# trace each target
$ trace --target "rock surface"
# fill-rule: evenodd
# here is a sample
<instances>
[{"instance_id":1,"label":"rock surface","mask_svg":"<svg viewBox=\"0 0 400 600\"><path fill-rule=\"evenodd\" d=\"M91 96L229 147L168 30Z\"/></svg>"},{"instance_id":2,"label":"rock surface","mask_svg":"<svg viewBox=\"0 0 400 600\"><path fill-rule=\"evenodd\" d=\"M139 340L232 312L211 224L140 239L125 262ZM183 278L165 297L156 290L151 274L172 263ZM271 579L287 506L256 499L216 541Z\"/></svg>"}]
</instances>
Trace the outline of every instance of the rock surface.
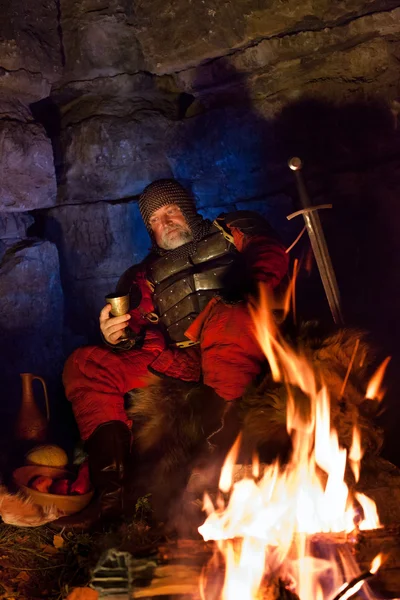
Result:
<instances>
[{"instance_id":1,"label":"rock surface","mask_svg":"<svg viewBox=\"0 0 400 600\"><path fill-rule=\"evenodd\" d=\"M295 0L259 2L252 0L243 0L239 2L210 0L199 2L189 0L178 3L169 1L149 0L135 5L135 29L149 70L159 73L180 71L192 64L197 65L206 60L237 52L248 46L254 46L264 38L291 36L303 31L315 31L334 28L368 14L381 11L386 11L397 6L397 2L393 0L359 2L352 0L333 4L324 0L300 3ZM156 13L157 21L153 20Z\"/></svg>"},{"instance_id":2,"label":"rock surface","mask_svg":"<svg viewBox=\"0 0 400 600\"><path fill-rule=\"evenodd\" d=\"M211 103L216 93L220 94L231 87L236 88L239 82L245 82L250 97L264 115L275 116L286 104L308 96L340 101L379 96L383 94L389 99L395 99L399 93L394 75L397 69L399 45L396 40L400 30L400 8L388 12L368 14L356 19L346 19L343 25L332 27L305 28L296 34L272 36L208 63L178 72L175 77L186 91L201 97L206 96L205 102Z\"/></svg>"},{"instance_id":3,"label":"rock surface","mask_svg":"<svg viewBox=\"0 0 400 600\"><path fill-rule=\"evenodd\" d=\"M130 20L132 13L132 3L121 0L113 0L104 4L98 0L60 0L61 24L63 33L65 60L64 79L91 79L102 76L112 77L120 73L134 73L143 67L142 53Z\"/></svg>"},{"instance_id":4,"label":"rock surface","mask_svg":"<svg viewBox=\"0 0 400 600\"><path fill-rule=\"evenodd\" d=\"M55 208L48 211L46 217L45 234L57 247L60 259L63 288L68 290L65 300L66 310L66 322L69 338L66 343L71 347L75 344L98 340L99 336L98 318L100 310L105 304L105 296L114 290L120 275L129 267L143 258L151 244L139 214L137 203L100 203Z\"/></svg>"},{"instance_id":5,"label":"rock surface","mask_svg":"<svg viewBox=\"0 0 400 600\"><path fill-rule=\"evenodd\" d=\"M34 219L31 215L23 213L0 213L0 240L9 240L22 239L26 237L27 229L30 226L34 223Z\"/></svg>"},{"instance_id":6,"label":"rock surface","mask_svg":"<svg viewBox=\"0 0 400 600\"><path fill-rule=\"evenodd\" d=\"M62 51L59 27L57 3L52 0L45 0L33 3L28 0L20 0L16 2L10 2L3 0L0 6L1 10L0 29L0 90L27 102L31 102L44 98L50 94L52 84L60 77L62 64Z\"/></svg>"},{"instance_id":7,"label":"rock surface","mask_svg":"<svg viewBox=\"0 0 400 600\"><path fill-rule=\"evenodd\" d=\"M49 381L54 381L54 373L59 373L63 354L62 342L63 328L63 297L60 280L58 255L56 247L48 241L25 240L15 244L7 250L0 264L0 328L2 341L0 355L1 365L0 388L16 399L14 403L2 402L2 410L15 412L19 406L16 401L21 396L19 373L30 372L43 376Z\"/></svg>"},{"instance_id":8,"label":"rock surface","mask_svg":"<svg viewBox=\"0 0 400 600\"><path fill-rule=\"evenodd\" d=\"M170 121L161 114L146 107L144 101L126 101L119 103L111 99L98 103L80 106L82 110L68 115L68 125L61 136L61 143L64 149L65 164L60 191L60 201L86 203L103 200L114 200L131 197L141 192L146 185L158 177L172 175L167 156L168 143L172 134Z\"/></svg>"},{"instance_id":9,"label":"rock surface","mask_svg":"<svg viewBox=\"0 0 400 600\"><path fill-rule=\"evenodd\" d=\"M19 101L14 101L2 99L0 103L0 150L2 158L1 165L0 194L0 211L9 212L26 211L54 205L57 191L52 148L50 139L48 138L42 125L35 122L28 108Z\"/></svg>"}]
</instances>

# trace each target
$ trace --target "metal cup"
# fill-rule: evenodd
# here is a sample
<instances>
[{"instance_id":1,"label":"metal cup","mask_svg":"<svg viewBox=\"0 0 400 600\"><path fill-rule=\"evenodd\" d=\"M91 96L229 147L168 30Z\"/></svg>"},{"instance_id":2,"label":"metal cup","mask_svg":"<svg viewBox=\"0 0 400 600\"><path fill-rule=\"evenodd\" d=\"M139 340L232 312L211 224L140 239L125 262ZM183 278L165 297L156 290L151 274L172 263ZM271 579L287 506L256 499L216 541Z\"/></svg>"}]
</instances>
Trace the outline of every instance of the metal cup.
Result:
<instances>
[{"instance_id":1,"label":"metal cup","mask_svg":"<svg viewBox=\"0 0 400 600\"><path fill-rule=\"evenodd\" d=\"M111 315L115 317L124 315L129 312L130 304L130 295L128 294L122 296L116 293L111 293L106 296L105 299L107 303L111 304ZM128 328L125 328L122 332L122 336L118 341L123 341L129 339L128 332Z\"/></svg>"},{"instance_id":2,"label":"metal cup","mask_svg":"<svg viewBox=\"0 0 400 600\"><path fill-rule=\"evenodd\" d=\"M106 296L105 299L107 303L111 304L111 312L112 316L121 316L126 314L129 312L130 298L129 294L122 296L116 293L111 293Z\"/></svg>"}]
</instances>

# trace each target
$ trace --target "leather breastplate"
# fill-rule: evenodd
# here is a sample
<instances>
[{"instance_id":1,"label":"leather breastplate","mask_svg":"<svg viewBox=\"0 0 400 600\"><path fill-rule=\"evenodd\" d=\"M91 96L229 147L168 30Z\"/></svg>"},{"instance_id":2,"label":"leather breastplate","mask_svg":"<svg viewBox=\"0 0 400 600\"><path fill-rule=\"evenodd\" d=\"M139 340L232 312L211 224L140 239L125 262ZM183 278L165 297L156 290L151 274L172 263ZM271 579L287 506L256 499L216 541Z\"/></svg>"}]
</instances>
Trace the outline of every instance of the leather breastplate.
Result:
<instances>
[{"instance_id":1,"label":"leather breastplate","mask_svg":"<svg viewBox=\"0 0 400 600\"><path fill-rule=\"evenodd\" d=\"M232 262L237 251L232 243L225 237L223 232L213 225L208 235L197 244L196 252L189 257L172 260L168 254L154 260L148 267L148 278L155 285L154 298L154 304L157 312L171 342L179 345L188 340L184 335L185 331L204 308L212 297L216 296L222 287L221 277Z\"/></svg>"}]
</instances>

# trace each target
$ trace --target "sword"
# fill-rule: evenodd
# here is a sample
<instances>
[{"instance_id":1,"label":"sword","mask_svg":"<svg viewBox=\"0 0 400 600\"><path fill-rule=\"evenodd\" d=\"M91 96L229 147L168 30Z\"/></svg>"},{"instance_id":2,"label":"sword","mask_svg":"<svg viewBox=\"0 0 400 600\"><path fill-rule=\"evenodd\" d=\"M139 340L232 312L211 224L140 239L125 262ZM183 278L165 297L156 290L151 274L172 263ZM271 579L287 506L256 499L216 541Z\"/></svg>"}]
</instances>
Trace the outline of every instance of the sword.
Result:
<instances>
[{"instance_id":1,"label":"sword","mask_svg":"<svg viewBox=\"0 0 400 600\"><path fill-rule=\"evenodd\" d=\"M299 197L303 208L287 217L289 220L301 214L303 216L313 252L333 319L336 325L340 325L344 324L341 308L340 295L334 271L319 216L318 210L324 208L330 208L333 206L329 204L317 206L312 205L305 186L301 171L302 167L302 163L301 159L297 157L293 157L288 162L289 168L294 171Z\"/></svg>"}]
</instances>

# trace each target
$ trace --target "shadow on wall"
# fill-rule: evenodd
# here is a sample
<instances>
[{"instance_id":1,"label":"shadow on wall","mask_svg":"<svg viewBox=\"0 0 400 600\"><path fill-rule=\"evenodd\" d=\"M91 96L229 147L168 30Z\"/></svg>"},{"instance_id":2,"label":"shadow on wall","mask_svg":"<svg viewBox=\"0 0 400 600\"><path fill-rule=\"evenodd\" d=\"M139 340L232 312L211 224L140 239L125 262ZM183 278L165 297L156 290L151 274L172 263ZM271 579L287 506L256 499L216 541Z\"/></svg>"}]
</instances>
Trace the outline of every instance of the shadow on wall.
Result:
<instances>
[{"instance_id":1,"label":"shadow on wall","mask_svg":"<svg viewBox=\"0 0 400 600\"><path fill-rule=\"evenodd\" d=\"M195 109L191 106L175 140L171 141L170 158L175 176L193 190L203 215L213 218L223 211L246 208L256 210L265 216L288 245L303 227L302 217L288 223L286 215L299 208L294 178L286 163L293 156L300 156L304 164L304 175L313 204L332 203L334 208L320 213L342 293L346 322L372 329L378 341L387 342L394 329L379 317L380 307L391 305L393 296L389 293L398 290L396 269L399 243L397 193L400 188L400 134L394 116L385 103L357 101L341 105L313 98L308 98L288 104L274 120L265 118L256 110L246 85L245 77L222 60L198 68L198 75L193 84L197 97L198 114L190 115ZM315 267L310 278L300 277L305 282L301 308L306 318L330 316ZM305 235L291 256L300 258L308 251L308 242Z\"/></svg>"},{"instance_id":2,"label":"shadow on wall","mask_svg":"<svg viewBox=\"0 0 400 600\"><path fill-rule=\"evenodd\" d=\"M289 244L303 226L302 217L288 225L286 215L299 208L293 177L286 164L292 156L300 156L304 164L304 175L313 204L332 203L334 209L320 212L321 218L341 292L346 325L366 329L377 349L377 361L390 354L393 358L386 377L388 390L382 421L387 431L386 455L400 465L400 453L396 439L400 416L395 398L400 382L400 355L397 299L400 291L400 208L398 202L400 190L400 126L397 122L397 116L383 100L368 101L358 100L350 103L340 104L314 98L305 98L287 105L274 120L264 118L254 106L244 77L223 60L199 68L194 87L200 112L186 119L182 124L180 134L171 146L170 157L175 176L191 188L199 200L201 211L211 219L224 210L248 208L262 213ZM321 319L329 323L331 319L316 265L312 263L311 274L302 269L298 284L298 314L303 319ZM292 259L305 257L309 252L308 238L304 236L291 255Z\"/></svg>"},{"instance_id":3,"label":"shadow on wall","mask_svg":"<svg viewBox=\"0 0 400 600\"><path fill-rule=\"evenodd\" d=\"M258 113L254 106L247 87L245 77L225 61L219 59L218 63L199 66L193 85L197 99L189 108L185 119L171 143L169 157L175 177L191 189L198 200L198 207L206 217L215 218L220 212L240 209L255 210L267 218L273 227L285 238L290 239L295 228L285 218L292 210L292 201L286 190L291 178L287 165L276 160L274 132L274 123Z\"/></svg>"},{"instance_id":4,"label":"shadow on wall","mask_svg":"<svg viewBox=\"0 0 400 600\"><path fill-rule=\"evenodd\" d=\"M302 158L305 166L304 170L308 188L314 204L332 203L334 209L320 213L342 295L345 319L348 324L365 327L372 331L376 340L384 345L389 352L396 348L395 339L398 333L392 298L400 291L399 261L400 239L400 210L397 199L400 188L400 133L395 126L393 115L386 105L378 103L353 103L340 106L314 100L302 101L286 107L276 121L277 155L283 160L296 155ZM394 318L389 325L389 315Z\"/></svg>"},{"instance_id":5,"label":"shadow on wall","mask_svg":"<svg viewBox=\"0 0 400 600\"><path fill-rule=\"evenodd\" d=\"M320 213L341 292L346 325L360 327L368 331L377 349L377 361L391 354L392 361L386 377L387 393L381 420L387 432L385 453L387 457L400 465L400 452L397 441L397 429L400 423L400 412L396 396L400 385L400 355L397 299L400 293L400 207L398 201L400 190L400 132L396 117L385 103L378 102L357 102L341 105L309 99L286 106L276 123L277 154L285 161L289 156L298 155L303 159L307 184L314 204L332 203L333 210ZM308 318L320 312L316 304L324 301L318 275L314 264L310 278L301 282L299 298L299 310Z\"/></svg>"}]
</instances>

